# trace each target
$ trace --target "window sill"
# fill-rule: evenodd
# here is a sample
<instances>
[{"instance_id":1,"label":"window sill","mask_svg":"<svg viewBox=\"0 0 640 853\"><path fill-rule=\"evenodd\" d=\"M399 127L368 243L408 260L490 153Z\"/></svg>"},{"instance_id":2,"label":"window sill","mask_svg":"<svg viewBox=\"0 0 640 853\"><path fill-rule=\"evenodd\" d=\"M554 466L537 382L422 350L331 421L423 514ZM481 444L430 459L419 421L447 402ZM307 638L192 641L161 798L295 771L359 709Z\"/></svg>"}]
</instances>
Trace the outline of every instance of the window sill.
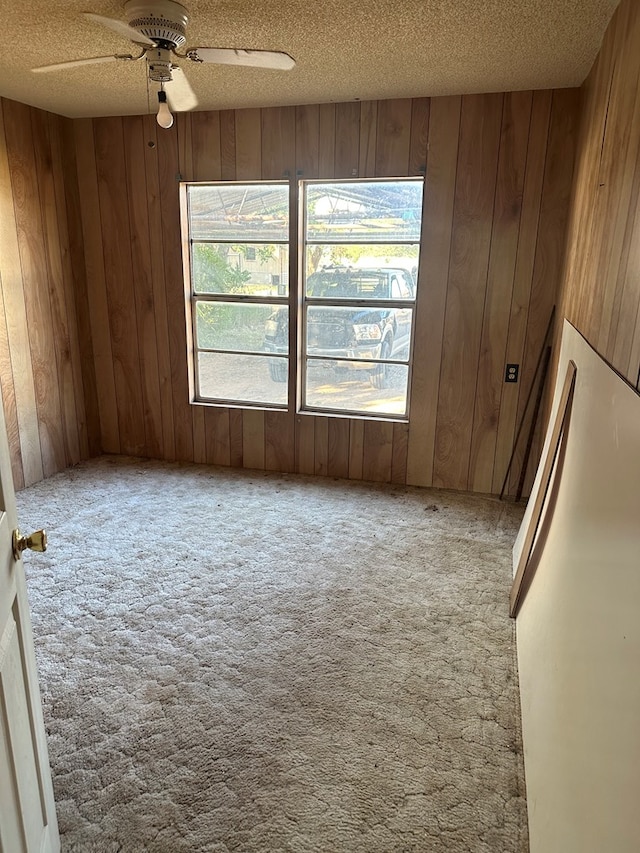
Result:
<instances>
[{"instance_id":1,"label":"window sill","mask_svg":"<svg viewBox=\"0 0 640 853\"><path fill-rule=\"evenodd\" d=\"M396 416L385 414L368 414L345 412L299 409L293 413L297 419L303 418L327 418L368 422L400 424L409 424L409 418L405 416ZM229 409L249 411L291 413L287 407L252 405L248 403L225 402L194 399L190 401L190 406L215 409Z\"/></svg>"}]
</instances>

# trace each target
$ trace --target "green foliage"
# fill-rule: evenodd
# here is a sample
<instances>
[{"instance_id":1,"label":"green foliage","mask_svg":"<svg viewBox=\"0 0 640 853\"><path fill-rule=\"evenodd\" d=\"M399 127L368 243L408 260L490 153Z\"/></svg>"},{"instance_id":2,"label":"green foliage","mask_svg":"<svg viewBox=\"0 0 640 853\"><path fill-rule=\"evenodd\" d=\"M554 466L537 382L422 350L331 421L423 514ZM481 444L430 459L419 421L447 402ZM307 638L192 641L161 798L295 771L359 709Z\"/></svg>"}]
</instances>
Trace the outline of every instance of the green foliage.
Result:
<instances>
[{"instance_id":1,"label":"green foliage","mask_svg":"<svg viewBox=\"0 0 640 853\"><path fill-rule=\"evenodd\" d=\"M265 321L273 309L269 305L252 306L237 304L198 301L197 306L197 328L198 346L202 348L259 351L263 349Z\"/></svg>"},{"instance_id":2,"label":"green foliage","mask_svg":"<svg viewBox=\"0 0 640 853\"><path fill-rule=\"evenodd\" d=\"M370 243L357 245L348 244L312 245L307 245L307 275L314 273L322 266L329 264L350 266L355 265L363 258L379 258L383 265L391 265L394 258L418 258L418 245L398 244L380 244Z\"/></svg>"},{"instance_id":3,"label":"green foliage","mask_svg":"<svg viewBox=\"0 0 640 853\"><path fill-rule=\"evenodd\" d=\"M239 293L244 291L244 285L252 279L250 273L228 262L228 254L232 247L227 245L196 243L193 246L193 278L196 290L205 293Z\"/></svg>"},{"instance_id":4,"label":"green foliage","mask_svg":"<svg viewBox=\"0 0 640 853\"><path fill-rule=\"evenodd\" d=\"M331 247L331 262L336 264L345 263L345 262L355 264L359 261L361 257L378 257L389 263L393 257L418 257L418 246L397 244L399 245L374 244L373 243L361 245L335 245Z\"/></svg>"},{"instance_id":5,"label":"green foliage","mask_svg":"<svg viewBox=\"0 0 640 853\"><path fill-rule=\"evenodd\" d=\"M271 260L275 257L275 246L271 245L260 245L255 247L256 249L256 255L257 259L262 263L266 263ZM246 247L239 247L241 251L245 250L244 252L246 256Z\"/></svg>"},{"instance_id":6,"label":"green foliage","mask_svg":"<svg viewBox=\"0 0 640 853\"><path fill-rule=\"evenodd\" d=\"M251 294L253 289L265 286L251 283L252 273L241 268L249 248L255 248L255 256L249 263L266 264L275 257L275 245L259 245L254 247L244 244L235 245L229 244L194 243L192 258L194 288L197 293L232 294ZM240 349L261 350L263 344L265 319L272 310L270 306L249 306L227 303L198 301L197 306L197 334L199 347L218 349ZM237 257L229 259L231 253Z\"/></svg>"},{"instance_id":7,"label":"green foliage","mask_svg":"<svg viewBox=\"0 0 640 853\"><path fill-rule=\"evenodd\" d=\"M216 321L220 322L220 306L214 303L197 302L197 315L198 345L203 348L216 348L217 342L217 336ZM222 319L228 323L231 318L226 317ZM223 312L229 314L228 309ZM225 310L230 306L224 306Z\"/></svg>"}]
</instances>

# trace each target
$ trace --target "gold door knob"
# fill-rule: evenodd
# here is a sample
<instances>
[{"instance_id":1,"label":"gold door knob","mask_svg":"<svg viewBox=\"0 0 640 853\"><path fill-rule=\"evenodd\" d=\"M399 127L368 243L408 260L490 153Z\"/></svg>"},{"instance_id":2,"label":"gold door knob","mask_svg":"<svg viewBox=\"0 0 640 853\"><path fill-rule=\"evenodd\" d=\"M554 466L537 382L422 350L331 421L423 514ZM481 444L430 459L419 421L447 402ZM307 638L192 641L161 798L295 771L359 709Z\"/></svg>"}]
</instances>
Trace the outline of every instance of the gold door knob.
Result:
<instances>
[{"instance_id":1,"label":"gold door knob","mask_svg":"<svg viewBox=\"0 0 640 853\"><path fill-rule=\"evenodd\" d=\"M34 532L28 536L22 536L18 528L13 531L12 543L14 560L20 559L21 554L24 550L28 549L39 552L46 552L47 542L46 530L39 530Z\"/></svg>"}]
</instances>

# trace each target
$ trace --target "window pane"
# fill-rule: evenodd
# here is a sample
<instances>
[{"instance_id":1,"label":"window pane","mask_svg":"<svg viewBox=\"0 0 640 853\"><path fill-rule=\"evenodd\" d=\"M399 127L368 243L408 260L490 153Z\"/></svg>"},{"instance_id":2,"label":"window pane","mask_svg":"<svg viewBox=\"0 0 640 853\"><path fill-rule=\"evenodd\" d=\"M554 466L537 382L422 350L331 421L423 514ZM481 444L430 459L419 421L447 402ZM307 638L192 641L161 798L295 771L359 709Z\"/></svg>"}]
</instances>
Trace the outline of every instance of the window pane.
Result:
<instances>
[{"instance_id":1,"label":"window pane","mask_svg":"<svg viewBox=\"0 0 640 853\"><path fill-rule=\"evenodd\" d=\"M418 242L420 238L423 180L367 181L308 184L306 188L306 210L307 240L327 242L356 241L382 243L403 240Z\"/></svg>"},{"instance_id":2,"label":"window pane","mask_svg":"<svg viewBox=\"0 0 640 853\"><path fill-rule=\"evenodd\" d=\"M289 241L289 184L262 184L256 185L225 184L221 185L189 186L189 208L190 236L194 241L202 239L252 241Z\"/></svg>"},{"instance_id":3,"label":"window pane","mask_svg":"<svg viewBox=\"0 0 640 853\"><path fill-rule=\"evenodd\" d=\"M199 384L199 397L241 403L245 402L269 405L287 406L287 358L271 358L264 356L201 352L198 356Z\"/></svg>"},{"instance_id":4,"label":"window pane","mask_svg":"<svg viewBox=\"0 0 640 853\"><path fill-rule=\"evenodd\" d=\"M401 299L412 300L415 296L415 280L414 275L417 271L417 245L415 260L409 257L398 258L399 266L376 264L374 258L371 265L348 266L344 265L329 265L318 268L314 261L314 250L322 248L330 251L336 247L327 246L307 247L307 263L306 296L314 298L325 298L330 300L351 299ZM367 246L349 248L366 251ZM414 247L401 247L409 249Z\"/></svg>"},{"instance_id":5,"label":"window pane","mask_svg":"<svg viewBox=\"0 0 640 853\"><path fill-rule=\"evenodd\" d=\"M195 293L225 294L230 293L257 296L288 296L289 262L288 246L276 244L258 244L201 243L195 242L192 246L192 285Z\"/></svg>"},{"instance_id":6,"label":"window pane","mask_svg":"<svg viewBox=\"0 0 640 853\"><path fill-rule=\"evenodd\" d=\"M340 307L307 306L307 354L334 358L381 359L407 361L410 347L412 310L408 308Z\"/></svg>"},{"instance_id":7,"label":"window pane","mask_svg":"<svg viewBox=\"0 0 640 853\"><path fill-rule=\"evenodd\" d=\"M199 301L196 305L196 334L198 348L239 350L249 352L271 352L276 351L286 354L288 350L288 307L269 304L247 304Z\"/></svg>"},{"instance_id":8,"label":"window pane","mask_svg":"<svg viewBox=\"0 0 640 853\"><path fill-rule=\"evenodd\" d=\"M407 365L377 365L373 367L363 364L323 360L307 360L306 390L305 401L307 406L318 409L330 409L367 414L382 414L402 416L406 413L408 370Z\"/></svg>"}]
</instances>

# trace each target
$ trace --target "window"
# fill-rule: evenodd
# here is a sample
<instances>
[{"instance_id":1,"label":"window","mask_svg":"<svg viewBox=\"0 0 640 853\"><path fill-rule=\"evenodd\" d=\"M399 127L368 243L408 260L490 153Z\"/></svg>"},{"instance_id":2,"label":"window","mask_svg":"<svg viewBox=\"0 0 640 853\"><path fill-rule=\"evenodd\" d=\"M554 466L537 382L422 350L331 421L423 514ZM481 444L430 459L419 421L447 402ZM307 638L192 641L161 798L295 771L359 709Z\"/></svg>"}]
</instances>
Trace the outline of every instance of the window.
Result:
<instances>
[{"instance_id":1,"label":"window","mask_svg":"<svg viewBox=\"0 0 640 853\"><path fill-rule=\"evenodd\" d=\"M422 205L422 179L365 181L307 182L304 186L304 259L302 408L308 410L406 417L408 409L408 393Z\"/></svg>"},{"instance_id":2,"label":"window","mask_svg":"<svg viewBox=\"0 0 640 853\"><path fill-rule=\"evenodd\" d=\"M288 401L288 365L289 317L288 296L289 266L289 185L285 183L189 185L187 189L187 210L190 248L191 294L194 353L194 375L196 398L203 401L270 406L286 406ZM267 356L265 329L271 318L278 318L278 354Z\"/></svg>"},{"instance_id":3,"label":"window","mask_svg":"<svg viewBox=\"0 0 640 853\"><path fill-rule=\"evenodd\" d=\"M190 287L194 348L194 384L197 401L285 408L294 395L303 411L407 418L421 220L423 180L415 178L301 182L299 189L301 240L290 252L289 184L281 183L186 185L188 235L190 250ZM291 296L289 288L290 253L298 259L300 268ZM296 339L299 355L290 366L290 345ZM290 311L296 310L295 323L290 322ZM296 385L289 391L289 378L293 377Z\"/></svg>"}]
</instances>

